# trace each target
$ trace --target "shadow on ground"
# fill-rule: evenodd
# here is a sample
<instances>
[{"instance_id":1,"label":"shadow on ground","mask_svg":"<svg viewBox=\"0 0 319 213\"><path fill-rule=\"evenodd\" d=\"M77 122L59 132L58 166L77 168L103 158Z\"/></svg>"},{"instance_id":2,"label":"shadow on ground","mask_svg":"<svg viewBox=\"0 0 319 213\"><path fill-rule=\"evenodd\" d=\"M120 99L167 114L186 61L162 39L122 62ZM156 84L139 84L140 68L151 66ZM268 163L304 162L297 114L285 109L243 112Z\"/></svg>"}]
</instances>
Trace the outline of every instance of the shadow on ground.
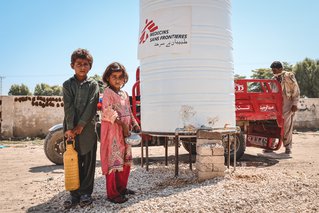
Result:
<instances>
[{"instance_id":1,"label":"shadow on ground","mask_svg":"<svg viewBox=\"0 0 319 213\"><path fill-rule=\"evenodd\" d=\"M257 156L255 155L245 154L236 162L236 166L247 167L265 167L272 166L280 162L278 160L274 158L269 158L268 156L264 155Z\"/></svg>"},{"instance_id":2,"label":"shadow on ground","mask_svg":"<svg viewBox=\"0 0 319 213\"><path fill-rule=\"evenodd\" d=\"M48 166L43 166L33 167L29 168L29 172L36 173L46 173L50 172L55 173L63 173L63 165L50 165Z\"/></svg>"},{"instance_id":3,"label":"shadow on ground","mask_svg":"<svg viewBox=\"0 0 319 213\"><path fill-rule=\"evenodd\" d=\"M54 173L63 173L63 165L57 165L51 164L53 165L49 165L33 167L29 168L29 172L34 173L42 173L40 172L47 173L51 172ZM96 167L102 166L101 165L101 164L99 160L97 160L96 163Z\"/></svg>"},{"instance_id":4,"label":"shadow on ground","mask_svg":"<svg viewBox=\"0 0 319 213\"><path fill-rule=\"evenodd\" d=\"M275 153L264 153L266 154L261 154L255 155L245 154L236 162L236 166L251 167L263 167L272 166L278 163L280 159L285 159L292 158L282 153L279 154ZM159 156L157 157L148 157L149 165L160 163L161 164L165 164L165 156ZM180 155L179 156L179 163L182 163L189 164L190 160L189 154L182 154ZM168 164L175 164L175 157L174 155L170 155L167 159ZM141 158L135 158L134 160L134 164L137 165L141 165ZM191 160L192 164L194 164L196 160L196 155L191 155ZM143 161L145 166L146 162L146 158L144 157ZM225 166L227 160L225 158ZM233 162L231 162L230 165L233 165Z\"/></svg>"}]
</instances>

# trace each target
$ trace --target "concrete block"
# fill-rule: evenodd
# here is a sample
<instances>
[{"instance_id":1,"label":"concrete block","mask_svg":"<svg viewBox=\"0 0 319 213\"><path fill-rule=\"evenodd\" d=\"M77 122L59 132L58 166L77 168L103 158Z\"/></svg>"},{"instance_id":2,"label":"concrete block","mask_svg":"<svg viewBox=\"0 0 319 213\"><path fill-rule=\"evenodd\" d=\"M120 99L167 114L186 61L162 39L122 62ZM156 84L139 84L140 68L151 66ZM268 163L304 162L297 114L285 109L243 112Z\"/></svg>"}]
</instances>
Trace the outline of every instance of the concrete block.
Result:
<instances>
[{"instance_id":1,"label":"concrete block","mask_svg":"<svg viewBox=\"0 0 319 213\"><path fill-rule=\"evenodd\" d=\"M196 151L198 155L205 156L212 156L213 152L212 151L212 146L214 146L214 144L203 144L201 145L196 147Z\"/></svg>"},{"instance_id":2,"label":"concrete block","mask_svg":"<svg viewBox=\"0 0 319 213\"><path fill-rule=\"evenodd\" d=\"M225 175L225 173L223 172L205 172L199 171L197 172L198 180L201 181L202 181L210 179L217 177L224 177Z\"/></svg>"},{"instance_id":3,"label":"concrete block","mask_svg":"<svg viewBox=\"0 0 319 213\"><path fill-rule=\"evenodd\" d=\"M207 156L219 156L224 155L224 147L222 145L218 144L202 144L197 146L196 149L198 155Z\"/></svg>"},{"instance_id":4,"label":"concrete block","mask_svg":"<svg viewBox=\"0 0 319 213\"><path fill-rule=\"evenodd\" d=\"M222 145L222 141L221 140L209 139L197 139L196 144L196 146L199 146L205 144L218 144Z\"/></svg>"},{"instance_id":5,"label":"concrete block","mask_svg":"<svg viewBox=\"0 0 319 213\"><path fill-rule=\"evenodd\" d=\"M204 164L197 162L195 164L196 170L204 172L212 172L213 170L213 164Z\"/></svg>"},{"instance_id":6,"label":"concrete block","mask_svg":"<svg viewBox=\"0 0 319 213\"><path fill-rule=\"evenodd\" d=\"M220 164L224 163L224 156L205 156L197 155L196 158L196 162L198 162L204 164L214 164L212 163Z\"/></svg>"},{"instance_id":7,"label":"concrete block","mask_svg":"<svg viewBox=\"0 0 319 213\"><path fill-rule=\"evenodd\" d=\"M224 148L223 146L219 144L215 144L212 148L212 155L217 156L224 156Z\"/></svg>"},{"instance_id":8,"label":"concrete block","mask_svg":"<svg viewBox=\"0 0 319 213\"><path fill-rule=\"evenodd\" d=\"M219 164L215 163L211 166L213 167L212 170L214 172L225 172L226 168L224 164L225 163Z\"/></svg>"},{"instance_id":9,"label":"concrete block","mask_svg":"<svg viewBox=\"0 0 319 213\"><path fill-rule=\"evenodd\" d=\"M222 138L222 134L217 132L214 132L206 130L199 130L197 133L197 138L200 139L214 139L221 140Z\"/></svg>"}]
</instances>

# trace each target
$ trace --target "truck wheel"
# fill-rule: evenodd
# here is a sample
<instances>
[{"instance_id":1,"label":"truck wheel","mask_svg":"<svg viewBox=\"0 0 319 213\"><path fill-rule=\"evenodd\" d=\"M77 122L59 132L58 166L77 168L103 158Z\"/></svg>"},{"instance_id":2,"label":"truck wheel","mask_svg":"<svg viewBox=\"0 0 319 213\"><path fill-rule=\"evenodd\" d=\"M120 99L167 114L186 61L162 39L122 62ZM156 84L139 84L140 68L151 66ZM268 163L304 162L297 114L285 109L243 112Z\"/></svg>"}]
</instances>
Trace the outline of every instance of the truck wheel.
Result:
<instances>
[{"instance_id":1,"label":"truck wheel","mask_svg":"<svg viewBox=\"0 0 319 213\"><path fill-rule=\"evenodd\" d=\"M63 163L63 154L65 150L63 139L63 128L52 131L50 131L46 137L44 143L44 151L47 158L52 162L58 165L62 165Z\"/></svg>"},{"instance_id":2,"label":"truck wheel","mask_svg":"<svg viewBox=\"0 0 319 213\"><path fill-rule=\"evenodd\" d=\"M242 134L236 134L236 160L239 160L243 155L245 151L246 147L245 141L244 139L244 135ZM228 148L227 143L227 139L225 136L223 139L223 144L225 152L224 153L225 158L225 162L227 162ZM230 160L233 161L234 159L234 146L235 145L231 144L230 151ZM232 138L229 139L232 140Z\"/></svg>"},{"instance_id":3,"label":"truck wheel","mask_svg":"<svg viewBox=\"0 0 319 213\"><path fill-rule=\"evenodd\" d=\"M182 144L186 151L190 152L191 149L191 154L196 154L196 138L192 139L194 138L190 138L186 139L186 138L182 140ZM188 146L191 145L191 147Z\"/></svg>"}]
</instances>

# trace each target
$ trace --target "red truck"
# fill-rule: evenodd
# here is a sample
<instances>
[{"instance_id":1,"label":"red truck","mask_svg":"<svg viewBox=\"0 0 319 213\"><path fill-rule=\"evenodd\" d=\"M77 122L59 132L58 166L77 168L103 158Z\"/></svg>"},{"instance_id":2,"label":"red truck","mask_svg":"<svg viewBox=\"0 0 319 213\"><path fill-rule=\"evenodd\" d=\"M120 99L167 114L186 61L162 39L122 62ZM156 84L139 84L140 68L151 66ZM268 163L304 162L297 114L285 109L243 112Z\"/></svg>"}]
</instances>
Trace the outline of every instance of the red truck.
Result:
<instances>
[{"instance_id":1,"label":"red truck","mask_svg":"<svg viewBox=\"0 0 319 213\"><path fill-rule=\"evenodd\" d=\"M240 127L241 133L237 135L236 158L237 160L241 158L245 152L246 146L250 146L270 150L277 150L282 146L283 130L282 101L281 85L276 80L247 79L242 79L240 80L235 80L236 125ZM45 139L44 147L45 153L49 160L56 164L63 164L63 154L64 150L63 135L63 128L62 124L58 124L50 128L49 132ZM136 70L136 82L132 88L131 105L132 103L132 111L137 121L140 123L140 109L141 105L140 100L140 92L139 69ZM159 145L164 144L164 137L155 137L142 134L143 142L154 143L152 144ZM191 138L190 141L182 141L182 144L186 150L195 154L196 152L196 138ZM230 157L232 161L234 157L234 147L231 146ZM100 124L98 121L96 130L99 136L99 128ZM228 152L225 140L225 155ZM189 142L191 142L191 146L189 146Z\"/></svg>"}]
</instances>

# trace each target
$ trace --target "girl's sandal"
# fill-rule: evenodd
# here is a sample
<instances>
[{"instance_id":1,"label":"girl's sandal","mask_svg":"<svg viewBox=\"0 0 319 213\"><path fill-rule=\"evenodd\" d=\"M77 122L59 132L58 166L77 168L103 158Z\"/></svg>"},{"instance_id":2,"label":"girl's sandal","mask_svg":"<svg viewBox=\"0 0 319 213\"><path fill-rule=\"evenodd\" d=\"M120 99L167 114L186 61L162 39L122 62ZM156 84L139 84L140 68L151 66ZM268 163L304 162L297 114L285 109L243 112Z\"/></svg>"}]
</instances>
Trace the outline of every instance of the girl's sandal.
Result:
<instances>
[{"instance_id":1,"label":"girl's sandal","mask_svg":"<svg viewBox=\"0 0 319 213\"><path fill-rule=\"evenodd\" d=\"M129 199L124 196L119 196L113 199L108 199L110 202L119 204L122 203L126 202L128 200Z\"/></svg>"}]
</instances>

